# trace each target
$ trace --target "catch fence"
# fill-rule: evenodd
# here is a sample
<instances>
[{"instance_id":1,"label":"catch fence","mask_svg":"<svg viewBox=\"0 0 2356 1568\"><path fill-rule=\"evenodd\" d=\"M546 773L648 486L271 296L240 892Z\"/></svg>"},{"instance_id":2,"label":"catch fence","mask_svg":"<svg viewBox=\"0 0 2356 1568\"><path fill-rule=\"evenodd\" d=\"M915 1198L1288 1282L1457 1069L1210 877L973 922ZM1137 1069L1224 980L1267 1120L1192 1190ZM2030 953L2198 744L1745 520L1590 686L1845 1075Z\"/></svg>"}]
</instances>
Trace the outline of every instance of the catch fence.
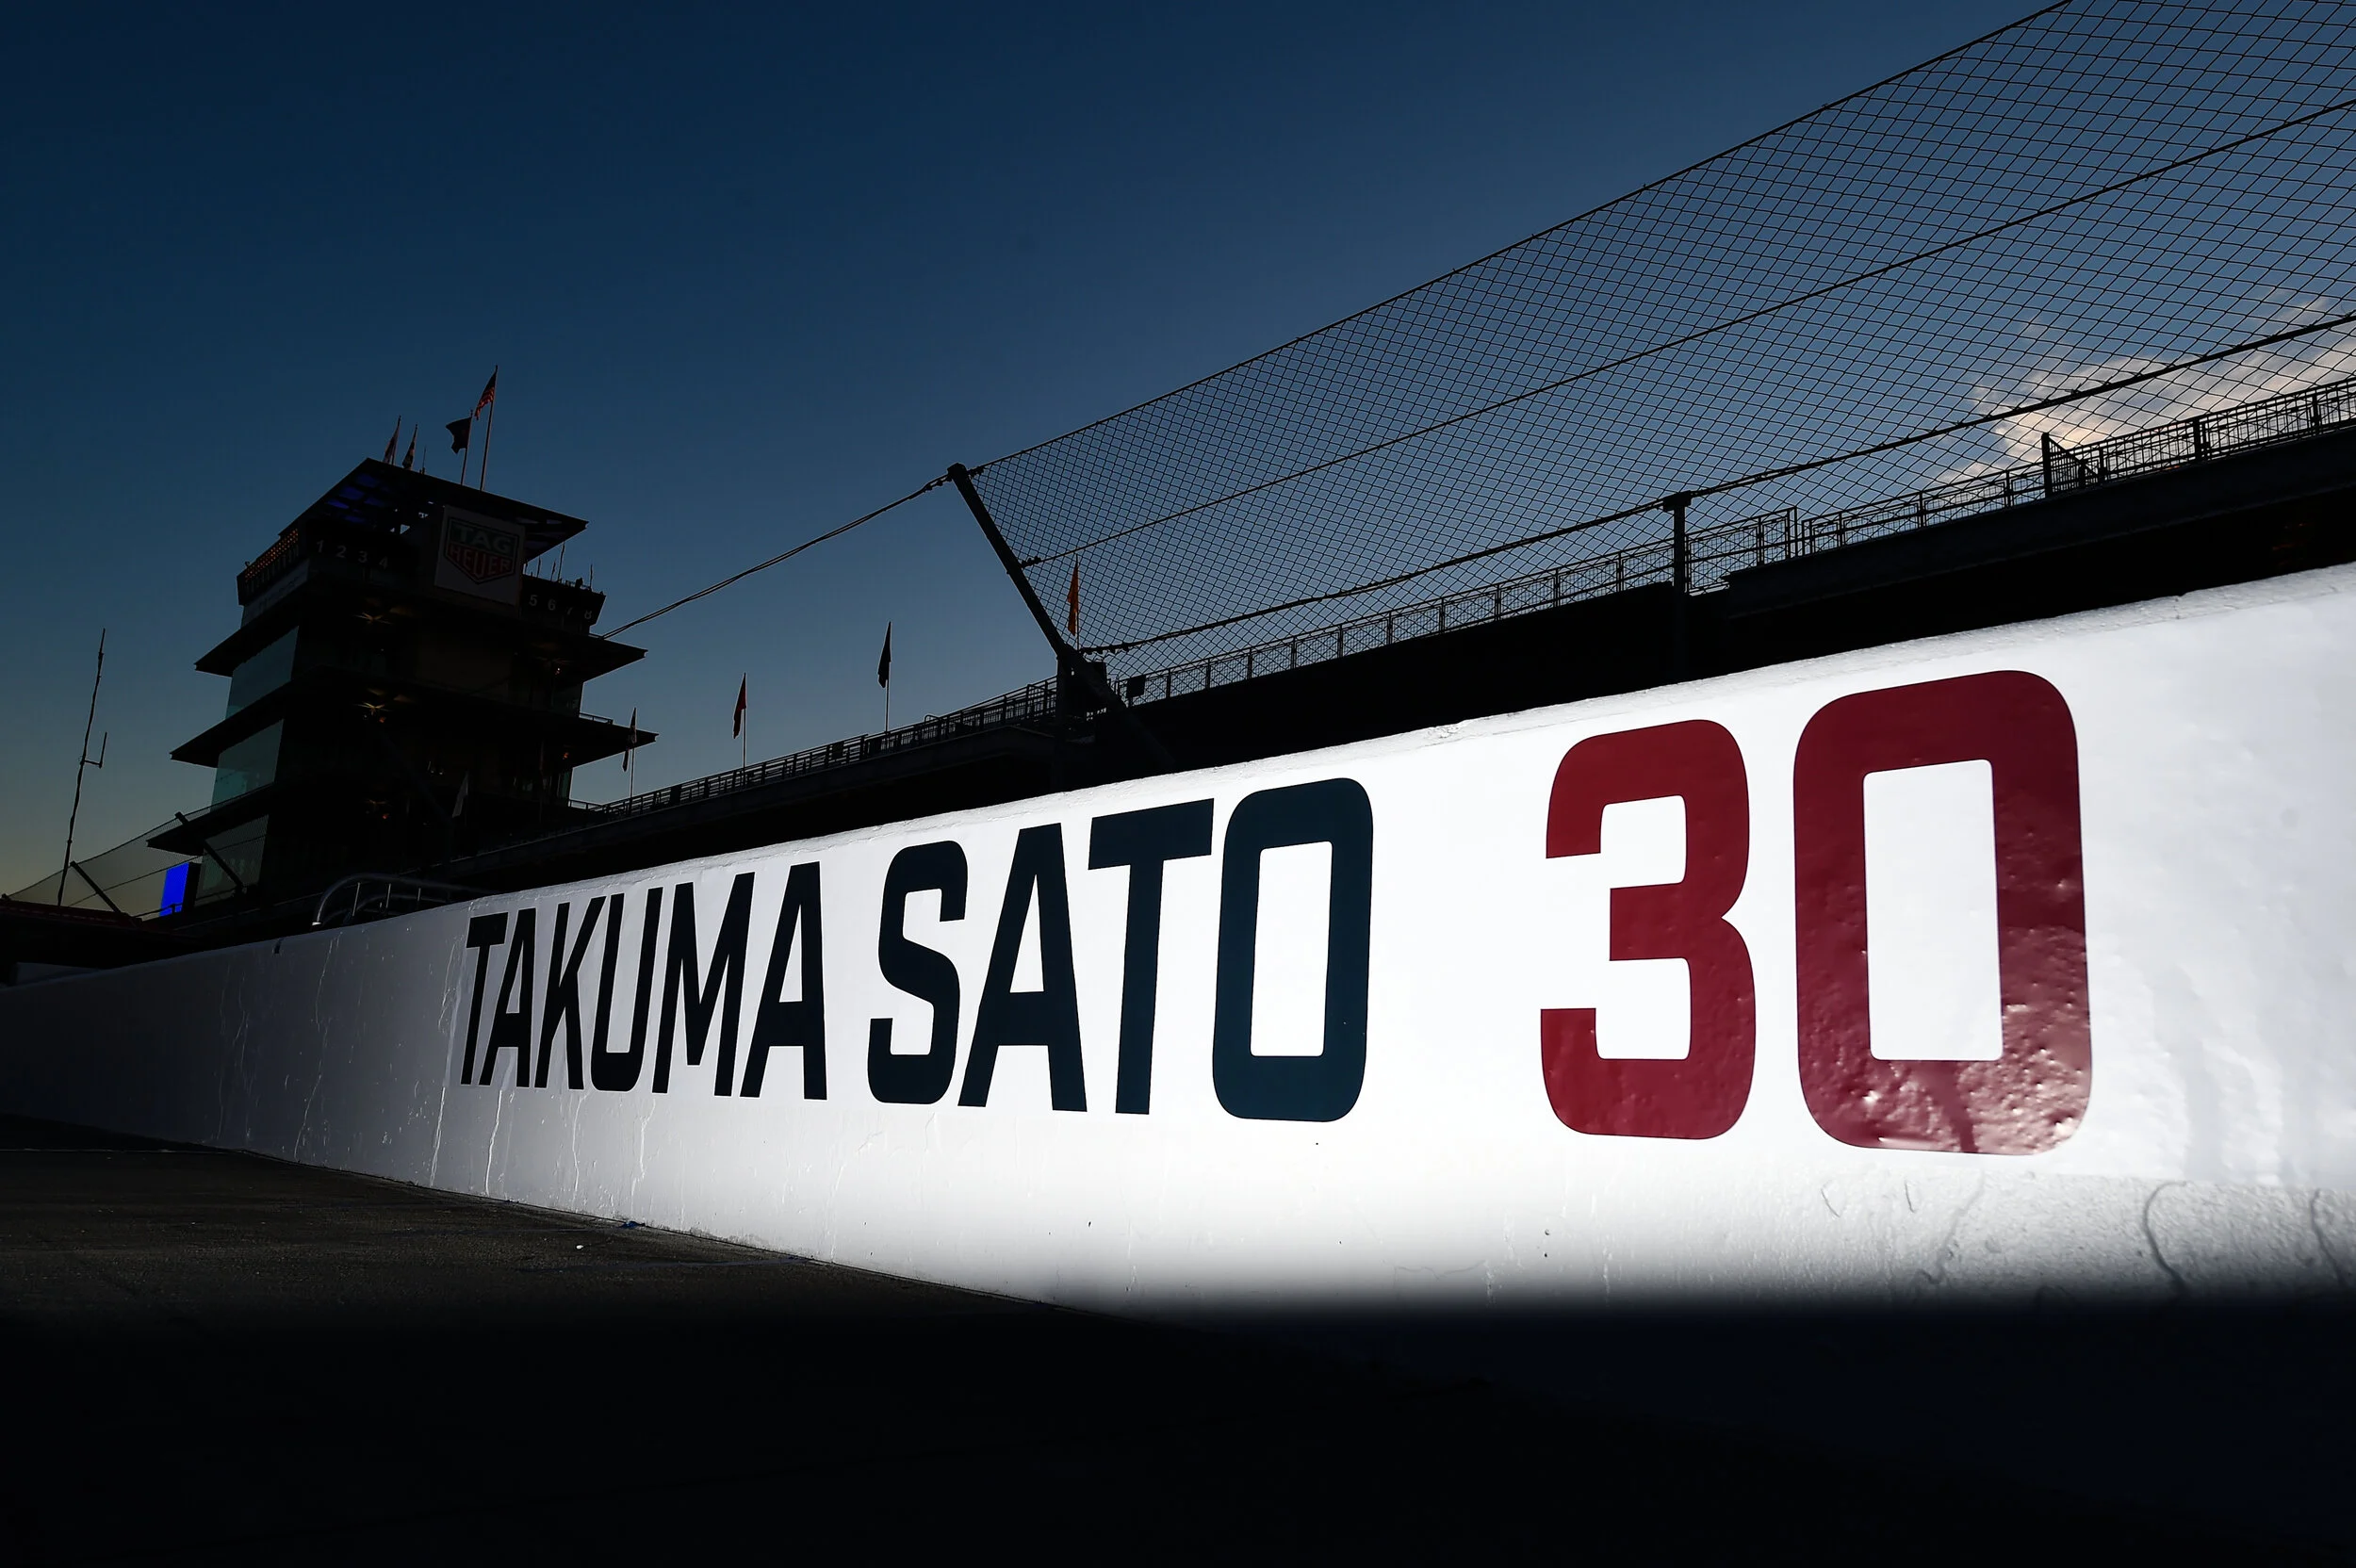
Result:
<instances>
[{"instance_id":1,"label":"catch fence","mask_svg":"<svg viewBox=\"0 0 2356 1568\"><path fill-rule=\"evenodd\" d=\"M2020 465L1808 518L1791 507L1688 531L1684 568L1689 592L1711 593L1739 571L1999 511L2018 504L2356 425L2356 378L2069 449L2049 441L2038 464ZM1677 580L1679 566L1674 537L1337 623L1241 649L1124 678L1121 694L1132 704L1148 703L1439 633Z\"/></svg>"},{"instance_id":2,"label":"catch fence","mask_svg":"<svg viewBox=\"0 0 2356 1568\"><path fill-rule=\"evenodd\" d=\"M176 911L199 897L200 876L191 872L190 857L152 848L146 841L179 825L175 817L105 851L74 858L71 865L8 895L13 902L122 914L143 920ZM225 883L220 890L205 890L203 897L220 896L228 890Z\"/></svg>"},{"instance_id":3,"label":"catch fence","mask_svg":"<svg viewBox=\"0 0 2356 1568\"><path fill-rule=\"evenodd\" d=\"M1932 521L2021 498L2023 469L2043 494L2047 446L2144 462L2111 439L2166 425L2164 443L2219 441L2232 409L2343 381L2356 360L2356 8L2289 0L2189 5L2096 0L2053 8L1408 293L1142 405L973 469L973 480L1040 600L1062 609L1077 584L1079 644L1127 692L1143 677L1154 694L1322 642L1348 651L1381 626L1459 624L1457 616L1661 578L1670 526L1661 498L1687 494L1693 540L1750 541L1751 558Z\"/></svg>"}]
</instances>

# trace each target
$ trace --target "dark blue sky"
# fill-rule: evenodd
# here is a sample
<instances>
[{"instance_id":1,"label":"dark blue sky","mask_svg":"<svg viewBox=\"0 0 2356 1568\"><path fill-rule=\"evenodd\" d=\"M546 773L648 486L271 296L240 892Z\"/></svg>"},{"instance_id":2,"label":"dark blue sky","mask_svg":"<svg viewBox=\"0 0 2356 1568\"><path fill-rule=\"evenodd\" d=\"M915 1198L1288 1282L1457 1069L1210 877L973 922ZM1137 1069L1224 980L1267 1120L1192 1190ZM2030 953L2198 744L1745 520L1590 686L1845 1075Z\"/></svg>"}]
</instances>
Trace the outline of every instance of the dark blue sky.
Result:
<instances>
[{"instance_id":1,"label":"dark blue sky","mask_svg":"<svg viewBox=\"0 0 2356 1568\"><path fill-rule=\"evenodd\" d=\"M611 626L910 488L956 460L978 464L1186 382L1520 237L2013 19L2024 2L1662 4L768 9L526 8L47 8L13 23L0 108L0 400L8 570L0 576L0 680L13 721L0 762L0 890L56 870L98 628L111 628L100 727L113 731L107 769L90 776L81 843L94 851L208 797L210 776L165 754L221 715L226 685L189 663L237 622L233 577L303 505L384 441L397 416L435 427L465 413L493 363L503 367L492 487L590 518L565 569L594 567ZM747 671L756 757L876 727L874 661L885 620L896 622L894 719L948 710L1046 674L1039 640L954 498L941 494L644 630L647 661L593 686L585 706L663 732L642 760L647 786L734 764L728 710ZM621 792L611 763L579 776L584 798Z\"/></svg>"}]
</instances>

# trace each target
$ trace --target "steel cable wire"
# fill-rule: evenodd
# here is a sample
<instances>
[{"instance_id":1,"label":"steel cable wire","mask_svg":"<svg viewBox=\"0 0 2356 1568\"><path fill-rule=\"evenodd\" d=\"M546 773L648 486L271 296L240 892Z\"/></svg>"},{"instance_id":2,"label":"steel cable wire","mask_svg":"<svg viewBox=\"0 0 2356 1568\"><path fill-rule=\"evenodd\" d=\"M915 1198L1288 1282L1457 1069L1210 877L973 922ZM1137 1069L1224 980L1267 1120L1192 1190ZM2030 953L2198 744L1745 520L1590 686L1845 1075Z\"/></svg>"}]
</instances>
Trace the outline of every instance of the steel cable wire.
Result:
<instances>
[{"instance_id":1,"label":"steel cable wire","mask_svg":"<svg viewBox=\"0 0 2356 1568\"><path fill-rule=\"evenodd\" d=\"M2045 433L2076 442L2333 379L2356 365L2347 317L2356 300L2356 10L2300 0L2187 6L2098 0L2048 9L1407 293L1174 392L975 469L976 482L1043 596L1061 597L1070 562L1083 578L1084 643L1129 676L1142 648L1186 659L1309 629L1317 614L1382 611L1407 586L1444 593L1644 545L1662 526L1652 503L1668 492L1706 491L1696 527L1726 520L1730 506L1824 513L2019 463Z\"/></svg>"}]
</instances>

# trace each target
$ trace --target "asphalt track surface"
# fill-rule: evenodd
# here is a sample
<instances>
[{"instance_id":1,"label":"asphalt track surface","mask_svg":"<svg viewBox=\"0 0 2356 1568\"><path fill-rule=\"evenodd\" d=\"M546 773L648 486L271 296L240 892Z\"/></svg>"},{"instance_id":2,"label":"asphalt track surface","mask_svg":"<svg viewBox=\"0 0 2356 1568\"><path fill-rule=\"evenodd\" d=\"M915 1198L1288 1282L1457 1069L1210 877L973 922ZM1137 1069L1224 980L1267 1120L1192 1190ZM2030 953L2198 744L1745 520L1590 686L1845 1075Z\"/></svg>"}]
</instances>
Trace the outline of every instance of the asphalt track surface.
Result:
<instances>
[{"instance_id":1,"label":"asphalt track surface","mask_svg":"<svg viewBox=\"0 0 2356 1568\"><path fill-rule=\"evenodd\" d=\"M8 1346L0 1558L25 1562L659 1561L725 1552L730 1560L895 1560L915 1554L1157 1561L1502 1557L1519 1560L1988 1562L2200 1553L2232 1560L2342 1560L2271 1519L2099 1498L1972 1471L1880 1466L1857 1452L1583 1404L1361 1355L1382 1334L1144 1325L933 1287L718 1243L263 1160L0 1118L0 1321ZM1921 1391L1880 1388L1901 1416Z\"/></svg>"}]
</instances>

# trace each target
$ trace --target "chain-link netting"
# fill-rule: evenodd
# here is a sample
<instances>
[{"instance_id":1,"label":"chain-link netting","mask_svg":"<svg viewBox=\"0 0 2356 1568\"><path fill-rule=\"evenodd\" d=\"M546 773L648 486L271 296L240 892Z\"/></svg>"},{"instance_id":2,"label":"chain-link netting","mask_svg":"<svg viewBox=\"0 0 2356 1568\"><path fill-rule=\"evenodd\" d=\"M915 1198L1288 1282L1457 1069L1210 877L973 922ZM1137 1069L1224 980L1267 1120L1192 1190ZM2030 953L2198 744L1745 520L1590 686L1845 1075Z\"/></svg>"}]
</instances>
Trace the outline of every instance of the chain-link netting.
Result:
<instances>
[{"instance_id":1,"label":"chain-link netting","mask_svg":"<svg viewBox=\"0 0 2356 1568\"><path fill-rule=\"evenodd\" d=\"M194 874L187 857L152 848L146 841L178 825L175 818L103 852L76 857L68 868L8 895L16 901L97 911L109 911L143 918L174 912L199 899L200 874Z\"/></svg>"},{"instance_id":2,"label":"chain-link netting","mask_svg":"<svg viewBox=\"0 0 2356 1568\"><path fill-rule=\"evenodd\" d=\"M979 488L1043 600L1063 609L1077 570L1080 641L1142 697L1172 668L1195 668L1396 614L1572 576L1579 593L1668 575L1666 496L1687 492L1695 536L1814 539L1823 522L1919 490L2004 484L2046 452L2340 380L2356 359L2356 7L2294 0L2193 6L2096 0L2050 9L1385 303L1143 405L974 470Z\"/></svg>"}]
</instances>

